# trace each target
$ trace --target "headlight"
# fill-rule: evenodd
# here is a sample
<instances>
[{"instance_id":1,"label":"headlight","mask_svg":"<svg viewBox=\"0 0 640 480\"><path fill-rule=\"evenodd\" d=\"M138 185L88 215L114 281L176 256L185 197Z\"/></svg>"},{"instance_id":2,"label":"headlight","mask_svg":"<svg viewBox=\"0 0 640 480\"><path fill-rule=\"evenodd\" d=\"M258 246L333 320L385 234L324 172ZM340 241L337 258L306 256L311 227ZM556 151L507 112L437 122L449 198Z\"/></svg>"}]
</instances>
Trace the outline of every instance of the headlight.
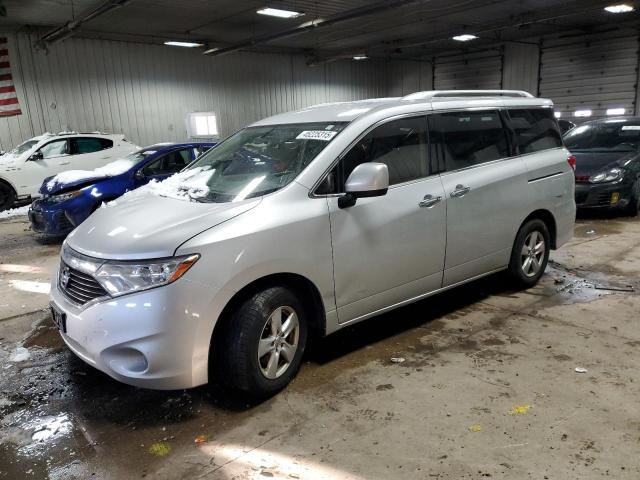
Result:
<instances>
[{"instance_id":1,"label":"headlight","mask_svg":"<svg viewBox=\"0 0 640 480\"><path fill-rule=\"evenodd\" d=\"M51 195L48 200L58 203L65 201L70 200L77 197L81 195L82 192L80 190L74 191L65 193L58 195Z\"/></svg>"},{"instance_id":2,"label":"headlight","mask_svg":"<svg viewBox=\"0 0 640 480\"><path fill-rule=\"evenodd\" d=\"M94 278L113 296L117 296L173 283L186 273L199 258L198 254L147 261L107 261L98 268Z\"/></svg>"},{"instance_id":3,"label":"headlight","mask_svg":"<svg viewBox=\"0 0 640 480\"><path fill-rule=\"evenodd\" d=\"M623 171L619 168L611 168L613 169L593 175L589 179L590 183L595 183L612 182L621 179L623 175Z\"/></svg>"}]
</instances>

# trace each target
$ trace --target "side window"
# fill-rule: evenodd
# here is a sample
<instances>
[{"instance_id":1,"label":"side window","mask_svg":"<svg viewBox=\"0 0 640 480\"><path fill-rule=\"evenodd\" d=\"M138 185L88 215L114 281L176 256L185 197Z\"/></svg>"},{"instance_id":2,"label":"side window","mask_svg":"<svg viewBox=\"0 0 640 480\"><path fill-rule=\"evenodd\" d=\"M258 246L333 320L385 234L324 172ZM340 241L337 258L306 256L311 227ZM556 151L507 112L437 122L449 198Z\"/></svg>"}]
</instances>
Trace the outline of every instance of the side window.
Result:
<instances>
[{"instance_id":1,"label":"side window","mask_svg":"<svg viewBox=\"0 0 640 480\"><path fill-rule=\"evenodd\" d=\"M518 109L508 110L510 121L510 126L515 133L517 146L520 154L532 153L542 150L561 147L562 143L561 135L555 118L552 109Z\"/></svg>"},{"instance_id":2,"label":"side window","mask_svg":"<svg viewBox=\"0 0 640 480\"><path fill-rule=\"evenodd\" d=\"M509 146L506 133L498 111L464 111L429 115L429 131L432 154L439 154L440 158L444 158L444 168L449 171L470 167L498 159L509 157Z\"/></svg>"},{"instance_id":3,"label":"side window","mask_svg":"<svg viewBox=\"0 0 640 480\"><path fill-rule=\"evenodd\" d=\"M113 141L109 139L101 138L99 139L102 146L102 149L106 149L114 147L113 146Z\"/></svg>"},{"instance_id":4,"label":"side window","mask_svg":"<svg viewBox=\"0 0 640 480\"><path fill-rule=\"evenodd\" d=\"M181 170L191 162L189 155L189 148L175 151L169 153L152 162L143 168L143 172L145 176L150 176L172 174Z\"/></svg>"},{"instance_id":5,"label":"side window","mask_svg":"<svg viewBox=\"0 0 640 480\"><path fill-rule=\"evenodd\" d=\"M59 140L53 141L47 144L40 148L40 152L43 154L43 158L47 158L60 156L69 154L68 142L65 138L64 140Z\"/></svg>"},{"instance_id":6,"label":"side window","mask_svg":"<svg viewBox=\"0 0 640 480\"><path fill-rule=\"evenodd\" d=\"M113 144L112 140L98 138L86 137L77 137L72 139L72 154L84 154L93 153L102 150L106 148L110 148Z\"/></svg>"},{"instance_id":7,"label":"side window","mask_svg":"<svg viewBox=\"0 0 640 480\"><path fill-rule=\"evenodd\" d=\"M344 191L344 185L348 177L357 165L368 162L377 162L386 164L389 171L389 181L391 185L421 178L428 176L426 120L424 116L402 119L388 122L377 127L356 143L347 153L316 191L317 194L339 193Z\"/></svg>"}]
</instances>

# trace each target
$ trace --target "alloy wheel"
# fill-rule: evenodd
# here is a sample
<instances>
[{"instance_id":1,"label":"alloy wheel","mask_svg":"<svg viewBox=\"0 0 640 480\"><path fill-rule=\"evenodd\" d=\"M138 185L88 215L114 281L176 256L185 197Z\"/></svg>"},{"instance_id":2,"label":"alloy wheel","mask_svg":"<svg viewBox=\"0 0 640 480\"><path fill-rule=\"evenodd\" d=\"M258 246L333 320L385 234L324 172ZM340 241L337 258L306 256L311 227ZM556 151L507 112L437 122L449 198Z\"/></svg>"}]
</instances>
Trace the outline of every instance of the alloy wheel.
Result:
<instances>
[{"instance_id":1,"label":"alloy wheel","mask_svg":"<svg viewBox=\"0 0 640 480\"><path fill-rule=\"evenodd\" d=\"M546 247L543 235L538 230L534 230L526 236L521 253L521 267L524 274L528 277L533 277L539 273L543 262L546 251Z\"/></svg>"},{"instance_id":2,"label":"alloy wheel","mask_svg":"<svg viewBox=\"0 0 640 480\"><path fill-rule=\"evenodd\" d=\"M282 306L275 309L269 316L263 328L258 345L258 361L262 374L269 379L276 379L283 375L288 369L293 361L298 348L300 332L300 326L297 314L293 308L288 306Z\"/></svg>"}]
</instances>

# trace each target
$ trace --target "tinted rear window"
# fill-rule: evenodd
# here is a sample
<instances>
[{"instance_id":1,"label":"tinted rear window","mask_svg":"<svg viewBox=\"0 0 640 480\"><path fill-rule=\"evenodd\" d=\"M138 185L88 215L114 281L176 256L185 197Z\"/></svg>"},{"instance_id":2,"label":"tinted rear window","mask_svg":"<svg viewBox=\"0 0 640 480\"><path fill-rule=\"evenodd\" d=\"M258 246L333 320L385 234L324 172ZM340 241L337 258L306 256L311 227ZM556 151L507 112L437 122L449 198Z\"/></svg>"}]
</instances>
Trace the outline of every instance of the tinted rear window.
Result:
<instances>
[{"instance_id":1,"label":"tinted rear window","mask_svg":"<svg viewBox=\"0 0 640 480\"><path fill-rule=\"evenodd\" d=\"M468 167L503 158L509 157L509 147L505 130L498 112L491 109L491 111L469 111L435 114L429 115L429 131L431 147L431 155L440 158L444 158L446 171L450 171Z\"/></svg>"},{"instance_id":2,"label":"tinted rear window","mask_svg":"<svg viewBox=\"0 0 640 480\"><path fill-rule=\"evenodd\" d=\"M537 109L512 109L508 110L511 127L515 133L516 139L516 145L520 154L533 153L539 151L563 146L560 132L552 110L539 108Z\"/></svg>"}]
</instances>

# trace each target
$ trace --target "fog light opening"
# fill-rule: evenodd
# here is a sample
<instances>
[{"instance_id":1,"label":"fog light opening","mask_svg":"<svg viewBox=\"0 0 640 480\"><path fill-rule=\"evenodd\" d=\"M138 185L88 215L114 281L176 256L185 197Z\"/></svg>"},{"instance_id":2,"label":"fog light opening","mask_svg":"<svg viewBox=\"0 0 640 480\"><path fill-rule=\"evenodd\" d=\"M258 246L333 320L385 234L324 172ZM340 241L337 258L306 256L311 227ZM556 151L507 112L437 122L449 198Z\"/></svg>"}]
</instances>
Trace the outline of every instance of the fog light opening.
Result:
<instances>
[{"instance_id":1,"label":"fog light opening","mask_svg":"<svg viewBox=\"0 0 640 480\"><path fill-rule=\"evenodd\" d=\"M108 351L108 361L110 368L119 373L126 374L127 372L139 374L144 373L148 368L148 360L142 352L132 348L117 348L119 349Z\"/></svg>"},{"instance_id":2,"label":"fog light opening","mask_svg":"<svg viewBox=\"0 0 640 480\"><path fill-rule=\"evenodd\" d=\"M610 201L611 205L618 203L619 199L620 201L620 196L619 192L615 192L611 194L611 199Z\"/></svg>"}]
</instances>

